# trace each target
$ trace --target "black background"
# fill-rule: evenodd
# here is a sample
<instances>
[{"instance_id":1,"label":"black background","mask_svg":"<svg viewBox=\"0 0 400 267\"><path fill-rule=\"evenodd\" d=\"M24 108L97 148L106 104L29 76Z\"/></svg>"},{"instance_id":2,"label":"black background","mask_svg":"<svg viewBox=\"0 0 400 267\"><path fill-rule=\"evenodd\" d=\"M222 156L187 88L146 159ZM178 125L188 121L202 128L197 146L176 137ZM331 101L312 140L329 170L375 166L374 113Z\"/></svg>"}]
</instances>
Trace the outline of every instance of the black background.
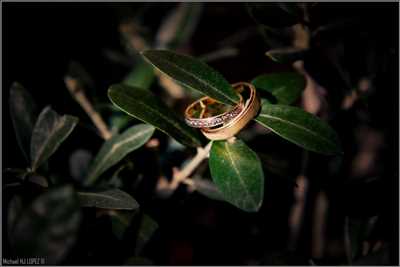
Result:
<instances>
[{"instance_id":1,"label":"black background","mask_svg":"<svg viewBox=\"0 0 400 267\"><path fill-rule=\"evenodd\" d=\"M135 11L135 4L43 3L39 4L23 3L3 3L3 85L3 104L3 167L25 167L15 139L8 109L8 92L12 82L17 81L29 89L40 109L49 104L61 114L68 113L88 120L66 90L63 79L70 61L75 60L81 63L95 79L96 93L104 98L108 87L122 79L129 68L111 63L104 56L103 49L113 49L123 51L118 30L121 11L130 6ZM184 252L186 245L197 251L194 262L198 264L236 264L249 255L257 254L261 249L278 250L284 247L287 209L291 202L291 184L285 181L273 180L267 183L271 187L266 193L265 206L260 214L242 214L232 207L196 196L194 200L182 204L179 194L167 203L159 203L162 215L157 215L165 230L156 237L153 247L160 264L173 262L174 249ZM388 146L386 150L387 173L396 174L389 178L375 191L370 188L362 193L361 197L383 199L383 213L387 214L388 227L385 234L397 239L398 235L398 73L398 49L397 58L392 59L386 79L381 84L373 104L374 112L374 124L388 132ZM241 4L209 4L192 40L192 55L200 55L215 50L219 41L243 28L255 26ZM210 64L223 73L229 81L248 80L263 72L284 70L288 67L273 63L264 56L265 47L260 36L254 36L240 45L241 53L239 57ZM375 25L374 32L378 32L382 42L398 48L398 4L333 4L332 8L343 16L360 12L370 23ZM121 264L115 259L119 254L107 245L109 232L102 237L96 236L91 237L99 240L97 244L98 254L95 262L76 251L68 262L72 264ZM77 144L95 150L102 142L101 138L87 140L92 133L81 130L79 134L74 133L54 160L66 161L71 151L69 147ZM148 21L149 27L156 27L161 17L173 4L158 4L159 8ZM260 236L250 232L247 221L263 222L268 230ZM219 221L211 229L201 226L202 218L207 217L211 221L219 210ZM103 225L96 224L101 232ZM275 214L273 219L268 214ZM367 210L371 207L360 207Z\"/></svg>"}]
</instances>

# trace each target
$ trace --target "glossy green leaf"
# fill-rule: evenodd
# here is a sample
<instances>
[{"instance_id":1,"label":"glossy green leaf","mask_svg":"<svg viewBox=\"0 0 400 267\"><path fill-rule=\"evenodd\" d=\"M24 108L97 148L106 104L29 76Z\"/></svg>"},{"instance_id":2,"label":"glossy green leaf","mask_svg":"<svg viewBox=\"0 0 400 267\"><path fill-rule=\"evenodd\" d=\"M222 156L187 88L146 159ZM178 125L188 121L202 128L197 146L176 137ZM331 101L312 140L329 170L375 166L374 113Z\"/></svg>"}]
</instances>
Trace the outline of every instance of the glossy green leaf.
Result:
<instances>
[{"instance_id":1,"label":"glossy green leaf","mask_svg":"<svg viewBox=\"0 0 400 267\"><path fill-rule=\"evenodd\" d=\"M148 50L141 53L145 58L158 69L178 82L186 86L199 91L205 95L207 95L225 104L232 105L239 101L239 98L231 86L222 75L201 61L189 56L177 54L173 52L164 50Z\"/></svg>"},{"instance_id":2,"label":"glossy green leaf","mask_svg":"<svg viewBox=\"0 0 400 267\"><path fill-rule=\"evenodd\" d=\"M300 108L282 105L272 105L264 102L261 112L255 120L262 125L285 139L298 145L306 149L319 153L328 155L341 153L340 141L335 131L326 123L317 117L307 112Z\"/></svg>"},{"instance_id":3,"label":"glossy green leaf","mask_svg":"<svg viewBox=\"0 0 400 267\"><path fill-rule=\"evenodd\" d=\"M118 189L109 189L105 190L78 192L79 202L82 207L92 207L108 209L132 210L139 208L139 205L135 199L125 192Z\"/></svg>"},{"instance_id":4,"label":"glossy green leaf","mask_svg":"<svg viewBox=\"0 0 400 267\"><path fill-rule=\"evenodd\" d=\"M256 153L252 150L242 141L237 139L233 142L223 141L214 141L210 153L209 165L213 180L226 201L245 211L252 212L258 211L262 204L264 191L264 176L260 161Z\"/></svg>"},{"instance_id":5,"label":"glossy green leaf","mask_svg":"<svg viewBox=\"0 0 400 267\"><path fill-rule=\"evenodd\" d=\"M118 135L115 135L104 143L94 160L89 169L86 181L85 182L86 185L93 184L97 179L100 175L123 159L126 155L144 145L150 138L153 134L155 129L153 126L145 124L139 124L131 127L123 133Z\"/></svg>"},{"instance_id":6,"label":"glossy green leaf","mask_svg":"<svg viewBox=\"0 0 400 267\"><path fill-rule=\"evenodd\" d=\"M192 185L197 192L211 199L218 200L224 200L224 198L218 188L212 181L204 179L197 178L191 180L193 184Z\"/></svg>"},{"instance_id":7,"label":"glossy green leaf","mask_svg":"<svg viewBox=\"0 0 400 267\"><path fill-rule=\"evenodd\" d=\"M39 196L18 218L13 231L12 236L15 248L19 257L28 258L43 258L46 264L54 265L62 261L69 250L74 244L79 226L81 215L76 196L71 186L62 186L64 187L55 188Z\"/></svg>"},{"instance_id":8,"label":"glossy green leaf","mask_svg":"<svg viewBox=\"0 0 400 267\"><path fill-rule=\"evenodd\" d=\"M140 61L135 66L131 72L126 76L123 82L125 84L129 86L138 87L144 89L148 89L151 85L155 79L155 75L154 70L151 66L144 61L145 60L140 59Z\"/></svg>"},{"instance_id":9,"label":"glossy green leaf","mask_svg":"<svg viewBox=\"0 0 400 267\"><path fill-rule=\"evenodd\" d=\"M108 92L108 95L112 103L128 114L136 118L152 125L174 138L179 142L186 145L194 147L201 146L202 142L202 139L199 133L184 123L183 117L180 117L170 109L154 95L147 90L145 90L120 84L116 85L112 85Z\"/></svg>"},{"instance_id":10,"label":"glossy green leaf","mask_svg":"<svg viewBox=\"0 0 400 267\"><path fill-rule=\"evenodd\" d=\"M277 73L261 75L252 80L252 84L258 89L264 90L272 94L277 100L278 104L290 105L300 97L305 86L305 79L303 75L293 72L289 73Z\"/></svg>"},{"instance_id":11,"label":"glossy green leaf","mask_svg":"<svg viewBox=\"0 0 400 267\"><path fill-rule=\"evenodd\" d=\"M284 48L281 48L270 50L265 54L274 61L280 63L291 63L295 61L304 59L307 50L303 49L300 49L292 47L288 47Z\"/></svg>"},{"instance_id":12,"label":"glossy green leaf","mask_svg":"<svg viewBox=\"0 0 400 267\"><path fill-rule=\"evenodd\" d=\"M61 144L69 135L75 127L78 122L78 118L68 115L60 116L53 110L49 107L45 107L40 114L34 127L31 142L31 147L30 151L31 159L31 166L32 170L35 170L49 158L58 148Z\"/></svg>"},{"instance_id":13,"label":"glossy green leaf","mask_svg":"<svg viewBox=\"0 0 400 267\"><path fill-rule=\"evenodd\" d=\"M19 146L27 161L30 162L30 145L32 133L37 116L37 112L36 105L32 97L28 91L21 85L16 82L12 84L10 91L9 104L10 114L16 136L17 141Z\"/></svg>"},{"instance_id":14,"label":"glossy green leaf","mask_svg":"<svg viewBox=\"0 0 400 267\"><path fill-rule=\"evenodd\" d=\"M136 256L140 255L146 245L159 227L158 223L149 216L145 214L143 214L138 230L136 241L135 249L134 253Z\"/></svg>"}]
</instances>

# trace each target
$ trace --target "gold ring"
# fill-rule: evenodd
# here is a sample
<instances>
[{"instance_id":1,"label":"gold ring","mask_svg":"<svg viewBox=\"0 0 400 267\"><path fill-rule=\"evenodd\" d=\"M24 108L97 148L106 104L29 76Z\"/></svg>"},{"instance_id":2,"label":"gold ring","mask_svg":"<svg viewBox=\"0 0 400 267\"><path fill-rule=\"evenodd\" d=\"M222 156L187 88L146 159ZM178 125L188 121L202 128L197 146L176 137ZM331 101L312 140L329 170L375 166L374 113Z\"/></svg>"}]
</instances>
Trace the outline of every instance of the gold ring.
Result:
<instances>
[{"instance_id":1,"label":"gold ring","mask_svg":"<svg viewBox=\"0 0 400 267\"><path fill-rule=\"evenodd\" d=\"M246 86L250 90L248 99L246 101L244 107L238 115L225 124L219 127L215 128L202 128L201 131L208 139L213 140L225 140L230 138L237 134L240 130L246 126L248 122L256 116L260 108L260 100L257 95L255 87L252 84L244 82L240 82L232 85L240 94Z\"/></svg>"},{"instance_id":2,"label":"gold ring","mask_svg":"<svg viewBox=\"0 0 400 267\"><path fill-rule=\"evenodd\" d=\"M203 117L207 114L207 110L213 103L223 104L207 96L200 99L194 102L187 107L185 111L185 122L190 126L196 128L206 128L218 126L228 122L234 118L242 111L244 107L243 102L243 97L238 93L240 99L239 103L230 110L212 117ZM195 111L198 104L201 108L198 118L193 118L193 114Z\"/></svg>"}]
</instances>

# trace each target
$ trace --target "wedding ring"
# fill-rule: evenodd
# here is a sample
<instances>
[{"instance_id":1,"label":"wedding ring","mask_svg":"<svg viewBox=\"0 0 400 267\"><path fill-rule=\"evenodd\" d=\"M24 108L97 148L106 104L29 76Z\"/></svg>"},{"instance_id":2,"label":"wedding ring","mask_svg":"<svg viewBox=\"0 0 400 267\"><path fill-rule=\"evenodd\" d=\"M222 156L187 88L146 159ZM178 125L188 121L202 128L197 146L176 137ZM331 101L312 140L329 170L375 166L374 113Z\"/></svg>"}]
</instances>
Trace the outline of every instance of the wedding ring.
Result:
<instances>
[{"instance_id":1,"label":"wedding ring","mask_svg":"<svg viewBox=\"0 0 400 267\"><path fill-rule=\"evenodd\" d=\"M247 125L247 123L257 115L260 108L260 100L257 95L255 87L252 84L244 82L238 82L231 86L239 92L240 96L245 87L250 90L249 95L245 103L244 107L239 114L229 121L221 126L216 128L207 127L203 127L201 130L204 136L211 140L225 140L230 138L237 134L241 129Z\"/></svg>"},{"instance_id":2,"label":"wedding ring","mask_svg":"<svg viewBox=\"0 0 400 267\"><path fill-rule=\"evenodd\" d=\"M207 96L200 99L194 102L186 108L185 113L185 122L190 126L196 128L208 128L217 126L228 122L234 118L242 111L244 107L243 102L243 97L239 94L240 102L230 110L220 114L214 116L208 117L204 117L205 113L210 113L206 110L210 109L210 106L214 104L223 104ZM194 118L193 114L196 110L196 106L200 106L201 110L198 118Z\"/></svg>"}]
</instances>

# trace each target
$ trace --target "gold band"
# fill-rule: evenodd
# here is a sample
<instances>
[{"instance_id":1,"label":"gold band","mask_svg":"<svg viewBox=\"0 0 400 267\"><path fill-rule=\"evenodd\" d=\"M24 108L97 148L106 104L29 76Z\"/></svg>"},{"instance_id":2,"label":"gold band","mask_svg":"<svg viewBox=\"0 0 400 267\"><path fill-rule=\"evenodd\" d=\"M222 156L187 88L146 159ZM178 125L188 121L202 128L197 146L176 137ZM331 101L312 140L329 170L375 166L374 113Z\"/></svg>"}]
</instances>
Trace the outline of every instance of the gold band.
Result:
<instances>
[{"instance_id":1,"label":"gold band","mask_svg":"<svg viewBox=\"0 0 400 267\"><path fill-rule=\"evenodd\" d=\"M245 86L250 90L250 94L248 98L245 103L244 107L240 113L235 117L231 120L225 124L219 127L215 128L202 128L201 131L208 139L213 140L224 140L234 136L244 127L246 126L248 122L256 116L260 108L260 100L257 95L255 87L252 84L244 82L240 82L232 85L233 89L234 87L240 94L244 89Z\"/></svg>"},{"instance_id":2,"label":"gold band","mask_svg":"<svg viewBox=\"0 0 400 267\"><path fill-rule=\"evenodd\" d=\"M185 111L185 122L190 126L196 128L206 128L213 127L224 124L228 122L237 116L243 110L244 106L243 101L243 97L238 93L240 99L239 103L230 110L212 117L203 117L207 109L208 105L215 103L220 103L215 100L207 96L199 99L188 106ZM199 118L193 118L192 112L196 109L194 108L198 105L202 108Z\"/></svg>"}]
</instances>

